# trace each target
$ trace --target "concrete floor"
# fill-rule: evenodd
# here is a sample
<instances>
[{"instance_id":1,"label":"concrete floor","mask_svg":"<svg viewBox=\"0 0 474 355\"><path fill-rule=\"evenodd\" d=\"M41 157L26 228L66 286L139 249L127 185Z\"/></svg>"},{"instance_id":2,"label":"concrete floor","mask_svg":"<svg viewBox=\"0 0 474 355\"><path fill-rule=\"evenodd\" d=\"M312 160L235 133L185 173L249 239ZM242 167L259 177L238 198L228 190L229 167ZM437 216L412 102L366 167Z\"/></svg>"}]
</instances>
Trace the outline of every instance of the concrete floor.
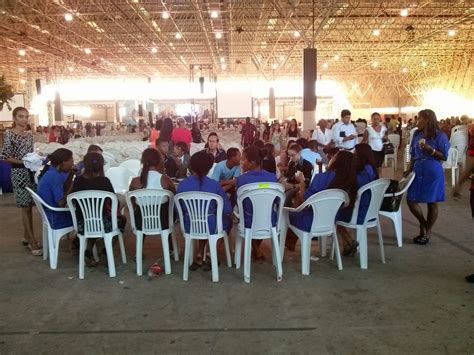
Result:
<instances>
[{"instance_id":1,"label":"concrete floor","mask_svg":"<svg viewBox=\"0 0 474 355\"><path fill-rule=\"evenodd\" d=\"M448 201L440 205L440 215L432 241L426 247L413 245L410 239L418 233L413 219L404 204L404 247L396 247L391 226L384 219L383 226L387 264L380 263L376 239L373 233L369 235L369 270L359 270L357 258L343 258L344 270L338 272L335 262L325 259L311 263L311 276L300 275L299 249L285 255L283 282L277 283L270 261L260 265L252 264L252 284L244 284L242 271L220 266L220 283L211 283L210 272L199 271L191 272L189 282L182 281L182 262L172 264L173 274L148 280L135 274L133 238L129 231L125 234L129 263L122 266L116 256L118 277L110 279L104 266L86 269L86 279L78 280L77 257L71 257L67 241L62 242L57 270L50 270L48 263L29 254L20 244L22 232L19 214L11 194L0 196L1 273L0 278L0 354L45 353L95 354L108 353L247 353L398 354L474 354L474 286L464 282L464 276L474 272L474 224L470 217L466 191L461 201ZM145 246L145 266L149 265L162 255L158 238L147 240ZM36 234L40 234L39 218L35 210ZM270 259L270 249L266 247L266 256Z\"/></svg>"}]
</instances>

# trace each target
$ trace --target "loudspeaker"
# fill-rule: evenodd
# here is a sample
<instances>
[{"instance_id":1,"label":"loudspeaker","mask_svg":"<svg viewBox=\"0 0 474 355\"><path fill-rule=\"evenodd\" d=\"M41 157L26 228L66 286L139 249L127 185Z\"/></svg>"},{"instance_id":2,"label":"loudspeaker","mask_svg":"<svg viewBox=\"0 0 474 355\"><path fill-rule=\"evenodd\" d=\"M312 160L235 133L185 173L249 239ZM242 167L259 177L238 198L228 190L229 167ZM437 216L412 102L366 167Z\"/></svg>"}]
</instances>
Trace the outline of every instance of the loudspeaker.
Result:
<instances>
[{"instance_id":1,"label":"loudspeaker","mask_svg":"<svg viewBox=\"0 0 474 355\"><path fill-rule=\"evenodd\" d=\"M152 112L149 111L148 114L148 120L150 125L154 124L153 123L153 119Z\"/></svg>"},{"instance_id":2,"label":"loudspeaker","mask_svg":"<svg viewBox=\"0 0 474 355\"><path fill-rule=\"evenodd\" d=\"M204 92L204 77L199 77L200 91L202 95Z\"/></svg>"},{"instance_id":3,"label":"loudspeaker","mask_svg":"<svg viewBox=\"0 0 474 355\"><path fill-rule=\"evenodd\" d=\"M36 79L35 81L36 87L36 91L38 95L41 95L41 81L40 79Z\"/></svg>"},{"instance_id":4,"label":"loudspeaker","mask_svg":"<svg viewBox=\"0 0 474 355\"><path fill-rule=\"evenodd\" d=\"M139 117L143 117L143 106L144 105L140 104L138 106L138 113Z\"/></svg>"}]
</instances>

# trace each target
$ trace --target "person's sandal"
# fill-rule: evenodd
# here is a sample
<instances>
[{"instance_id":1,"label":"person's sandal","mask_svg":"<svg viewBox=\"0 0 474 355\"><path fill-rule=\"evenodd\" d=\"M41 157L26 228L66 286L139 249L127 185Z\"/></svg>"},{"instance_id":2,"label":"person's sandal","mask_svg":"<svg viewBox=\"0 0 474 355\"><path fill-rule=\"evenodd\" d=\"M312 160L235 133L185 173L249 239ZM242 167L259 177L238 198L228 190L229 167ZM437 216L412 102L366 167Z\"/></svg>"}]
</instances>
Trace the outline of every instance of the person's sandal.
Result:
<instances>
[{"instance_id":1,"label":"person's sandal","mask_svg":"<svg viewBox=\"0 0 474 355\"><path fill-rule=\"evenodd\" d=\"M38 249L34 249L30 246L32 245L28 245L29 250L30 250L32 255L35 256L42 256L43 254L43 250L40 248Z\"/></svg>"},{"instance_id":2,"label":"person's sandal","mask_svg":"<svg viewBox=\"0 0 474 355\"><path fill-rule=\"evenodd\" d=\"M192 271L195 271L202 267L203 265L202 256L196 256L196 261L192 263L190 267L188 268Z\"/></svg>"},{"instance_id":3,"label":"person's sandal","mask_svg":"<svg viewBox=\"0 0 474 355\"><path fill-rule=\"evenodd\" d=\"M95 267L99 264L95 260L91 252L92 251L86 250L85 253L85 263L87 267Z\"/></svg>"},{"instance_id":4,"label":"person's sandal","mask_svg":"<svg viewBox=\"0 0 474 355\"><path fill-rule=\"evenodd\" d=\"M425 235L419 235L413 239L414 244L420 245L424 245L428 244L430 237L429 237Z\"/></svg>"},{"instance_id":5,"label":"person's sandal","mask_svg":"<svg viewBox=\"0 0 474 355\"><path fill-rule=\"evenodd\" d=\"M23 238L22 243L23 247L28 247L29 246L29 242L24 239Z\"/></svg>"}]
</instances>

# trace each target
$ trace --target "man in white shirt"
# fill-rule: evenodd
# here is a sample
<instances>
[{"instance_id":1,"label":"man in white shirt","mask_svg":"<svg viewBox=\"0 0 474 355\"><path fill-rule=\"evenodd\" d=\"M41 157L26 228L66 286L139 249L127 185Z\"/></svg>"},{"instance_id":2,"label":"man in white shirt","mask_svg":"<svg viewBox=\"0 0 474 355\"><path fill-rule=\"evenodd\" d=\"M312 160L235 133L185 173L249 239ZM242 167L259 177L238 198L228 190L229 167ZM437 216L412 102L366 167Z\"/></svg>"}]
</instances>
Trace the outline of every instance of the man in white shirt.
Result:
<instances>
[{"instance_id":1,"label":"man in white shirt","mask_svg":"<svg viewBox=\"0 0 474 355\"><path fill-rule=\"evenodd\" d=\"M356 130L354 126L351 122L351 113L349 110L345 109L341 111L341 121L337 123L333 126L333 139L337 147L341 149L348 150L353 150L357 142L357 135Z\"/></svg>"},{"instance_id":2,"label":"man in white shirt","mask_svg":"<svg viewBox=\"0 0 474 355\"><path fill-rule=\"evenodd\" d=\"M321 119L320 121L319 119L318 125L314 131L312 137L312 139L317 141L318 142L318 146L324 149L327 149L331 147L327 146L332 142L333 134L331 129L327 128L328 123L325 119Z\"/></svg>"}]
</instances>

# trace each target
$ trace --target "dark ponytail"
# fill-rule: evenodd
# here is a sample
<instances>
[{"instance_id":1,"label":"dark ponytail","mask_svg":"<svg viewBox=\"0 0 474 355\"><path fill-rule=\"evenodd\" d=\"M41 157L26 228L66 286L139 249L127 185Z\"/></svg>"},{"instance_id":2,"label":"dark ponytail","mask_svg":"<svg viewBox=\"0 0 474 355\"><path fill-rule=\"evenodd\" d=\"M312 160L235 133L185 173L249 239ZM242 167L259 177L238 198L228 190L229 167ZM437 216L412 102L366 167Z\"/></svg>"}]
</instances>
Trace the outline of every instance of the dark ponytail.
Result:
<instances>
[{"instance_id":1,"label":"dark ponytail","mask_svg":"<svg viewBox=\"0 0 474 355\"><path fill-rule=\"evenodd\" d=\"M213 158L205 151L199 151L192 156L190 160L190 168L195 175L198 176L200 183L200 188L204 177L208 174L212 167L214 163Z\"/></svg>"},{"instance_id":2,"label":"dark ponytail","mask_svg":"<svg viewBox=\"0 0 474 355\"><path fill-rule=\"evenodd\" d=\"M84 157L84 174L91 177L91 176L95 175L104 177L104 160L103 156L99 153L93 152L90 153L87 153Z\"/></svg>"},{"instance_id":3,"label":"dark ponytail","mask_svg":"<svg viewBox=\"0 0 474 355\"><path fill-rule=\"evenodd\" d=\"M148 173L151 167L159 168L161 166L162 160L161 154L157 150L153 148L147 148L142 152L141 162L143 166L140 176L140 180L142 188L146 188L147 184Z\"/></svg>"},{"instance_id":4,"label":"dark ponytail","mask_svg":"<svg viewBox=\"0 0 474 355\"><path fill-rule=\"evenodd\" d=\"M69 160L73 157L73 154L71 150L64 148L59 148L52 153L47 156L49 162L50 163L45 165L38 177L38 180L42 178L46 173L49 170L50 166L56 167L60 165L60 164Z\"/></svg>"}]
</instances>

